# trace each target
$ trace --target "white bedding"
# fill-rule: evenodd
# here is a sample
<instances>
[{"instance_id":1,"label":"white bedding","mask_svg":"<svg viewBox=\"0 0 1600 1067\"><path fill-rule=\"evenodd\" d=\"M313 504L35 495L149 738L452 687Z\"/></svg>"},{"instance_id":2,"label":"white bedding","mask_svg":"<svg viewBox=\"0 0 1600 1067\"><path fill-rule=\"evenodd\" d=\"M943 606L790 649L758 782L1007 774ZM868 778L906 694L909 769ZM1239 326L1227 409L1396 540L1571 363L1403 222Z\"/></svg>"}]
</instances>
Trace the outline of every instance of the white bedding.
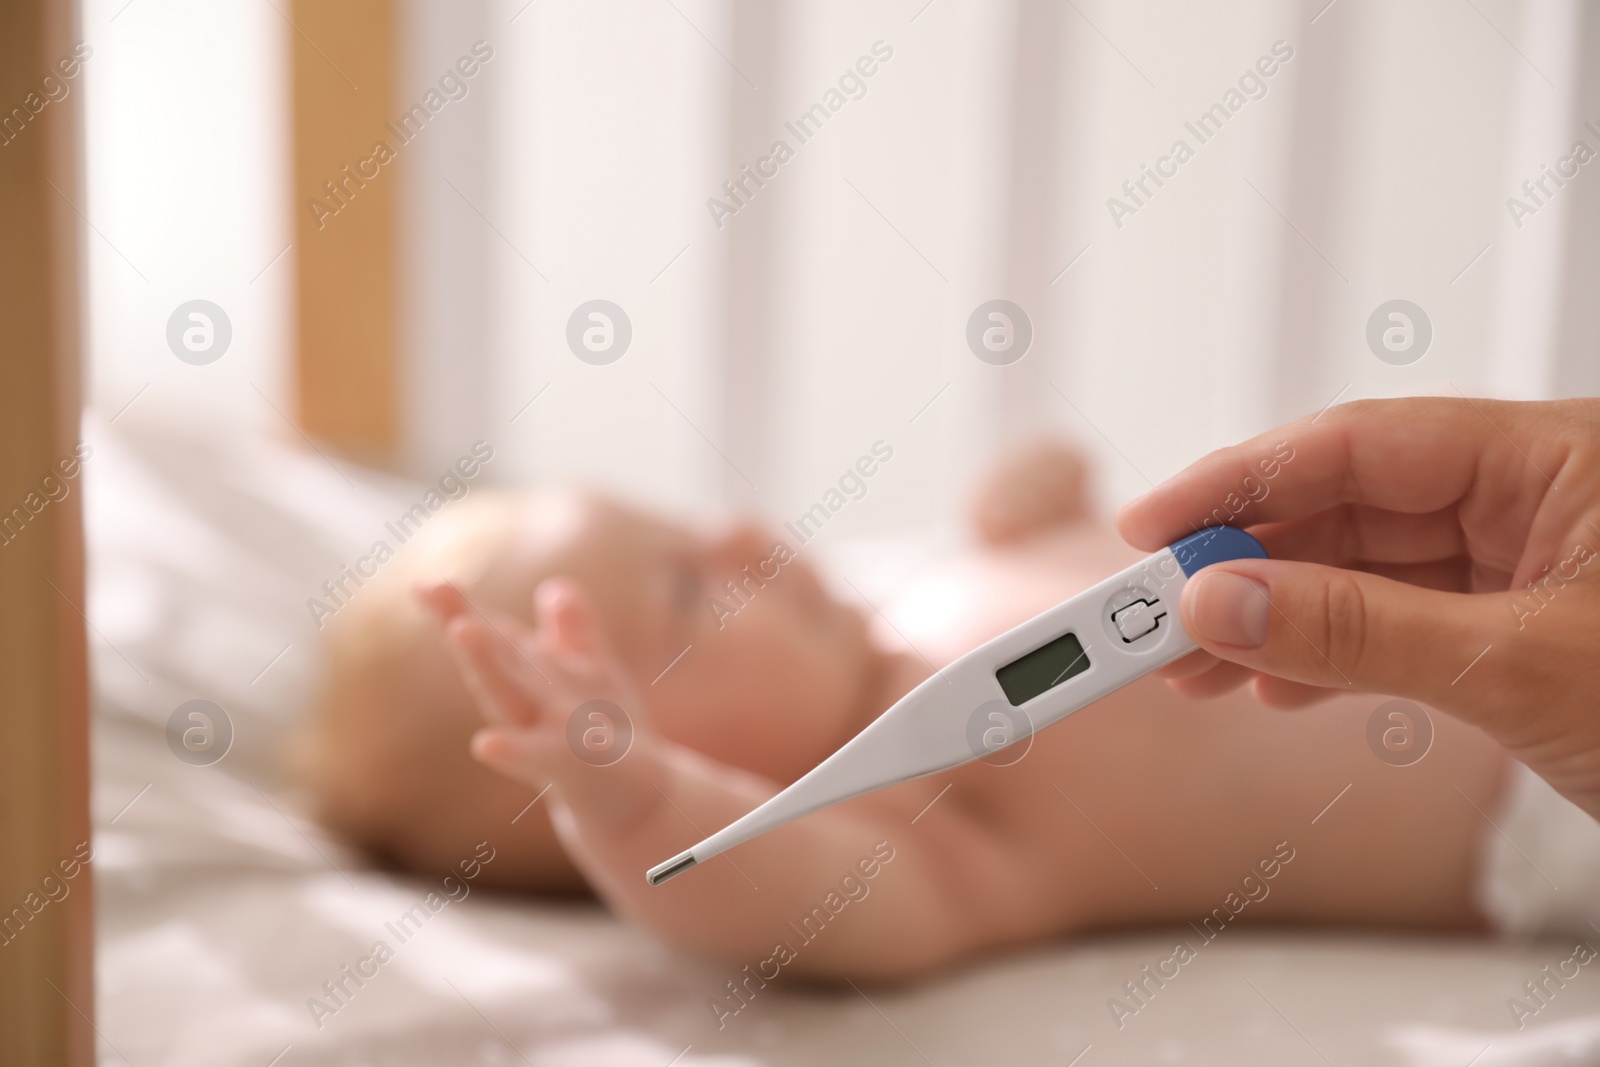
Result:
<instances>
[{"instance_id":1,"label":"white bedding","mask_svg":"<svg viewBox=\"0 0 1600 1067\"><path fill-rule=\"evenodd\" d=\"M1581 972L1519 1033L1505 1004L1542 967L1570 956L1571 946L1346 934L1237 933L1212 945L1119 1031L1106 1004L1147 963L1169 953L1172 937L1159 932L1052 946L985 963L907 991L816 991L780 978L720 1032L708 1004L732 969L669 950L590 904L554 904L477 892L435 914L338 1012L315 1023L307 1002L432 887L376 871L302 817L279 769L285 737L306 704L316 668L315 630L304 600L381 533L382 524L421 490L281 444L139 426L131 412L113 427L89 423L95 453L84 469L91 587L100 1050L103 1063L146 1067L482 1063L552 1065L987 1063L1408 1064L1449 1067L1600 1062L1600 973ZM189 766L169 752L163 731L173 708L195 697L221 704L236 726L232 750L215 766ZM841 557L870 596L875 547Z\"/></svg>"}]
</instances>

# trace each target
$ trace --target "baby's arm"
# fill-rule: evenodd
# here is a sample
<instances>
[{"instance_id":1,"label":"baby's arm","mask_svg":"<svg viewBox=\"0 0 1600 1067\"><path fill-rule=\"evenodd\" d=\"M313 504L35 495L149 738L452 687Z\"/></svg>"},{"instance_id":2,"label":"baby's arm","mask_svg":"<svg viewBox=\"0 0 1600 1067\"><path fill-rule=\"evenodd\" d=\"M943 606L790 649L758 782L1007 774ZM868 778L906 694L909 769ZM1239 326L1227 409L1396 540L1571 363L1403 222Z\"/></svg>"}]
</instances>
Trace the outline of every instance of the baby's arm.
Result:
<instances>
[{"instance_id":1,"label":"baby's arm","mask_svg":"<svg viewBox=\"0 0 1600 1067\"><path fill-rule=\"evenodd\" d=\"M1061 894L1048 892L1020 849L1015 849L948 800L916 818L941 783L920 783L850 802L771 832L656 888L647 884L643 872L755 808L778 791L780 784L726 765L652 734L640 700L578 586L554 580L541 586L536 598L538 626L531 629L510 617L482 618L449 586L435 586L423 595L446 622L448 639L472 692L492 725L474 737L473 755L501 772L549 791L552 820L568 854L612 908L668 940L773 974L772 967L817 976L891 980L909 976L990 946L1038 936L1061 927ZM635 731L630 749L607 767L584 761L569 744L568 720L581 703L604 699L626 710Z\"/></svg>"}]
</instances>

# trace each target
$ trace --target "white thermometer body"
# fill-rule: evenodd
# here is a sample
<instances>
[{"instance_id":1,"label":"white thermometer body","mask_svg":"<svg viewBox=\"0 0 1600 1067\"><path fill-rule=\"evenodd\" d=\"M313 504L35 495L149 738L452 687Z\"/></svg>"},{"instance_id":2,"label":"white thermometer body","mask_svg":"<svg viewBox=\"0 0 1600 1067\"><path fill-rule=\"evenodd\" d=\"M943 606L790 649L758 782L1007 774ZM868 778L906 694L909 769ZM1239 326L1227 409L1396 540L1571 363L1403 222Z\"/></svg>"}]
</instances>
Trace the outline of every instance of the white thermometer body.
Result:
<instances>
[{"instance_id":1,"label":"white thermometer body","mask_svg":"<svg viewBox=\"0 0 1600 1067\"><path fill-rule=\"evenodd\" d=\"M779 825L851 798L993 755L1197 648L1178 620L1177 602L1187 580L1206 565L1231 559L1267 557L1254 537L1231 526L1208 527L1173 544L961 656L916 687L821 764L761 806L689 850L647 872L654 885Z\"/></svg>"}]
</instances>

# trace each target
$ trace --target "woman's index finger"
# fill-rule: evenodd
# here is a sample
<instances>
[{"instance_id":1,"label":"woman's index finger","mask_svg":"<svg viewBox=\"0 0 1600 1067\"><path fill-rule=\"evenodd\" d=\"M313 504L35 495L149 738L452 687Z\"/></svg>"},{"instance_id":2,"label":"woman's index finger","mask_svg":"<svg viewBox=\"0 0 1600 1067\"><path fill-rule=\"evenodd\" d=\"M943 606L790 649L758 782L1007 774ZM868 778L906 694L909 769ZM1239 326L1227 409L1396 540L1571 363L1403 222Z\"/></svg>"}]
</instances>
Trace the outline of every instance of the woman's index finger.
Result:
<instances>
[{"instance_id":1,"label":"woman's index finger","mask_svg":"<svg viewBox=\"0 0 1600 1067\"><path fill-rule=\"evenodd\" d=\"M1483 450L1501 438L1491 422L1468 400L1450 398L1409 398L1354 402L1290 423L1240 444L1217 450L1121 509L1116 520L1119 532L1134 546L1153 551L1207 524L1250 525L1296 519L1346 502L1406 513L1428 513L1449 506L1472 487Z\"/></svg>"}]
</instances>

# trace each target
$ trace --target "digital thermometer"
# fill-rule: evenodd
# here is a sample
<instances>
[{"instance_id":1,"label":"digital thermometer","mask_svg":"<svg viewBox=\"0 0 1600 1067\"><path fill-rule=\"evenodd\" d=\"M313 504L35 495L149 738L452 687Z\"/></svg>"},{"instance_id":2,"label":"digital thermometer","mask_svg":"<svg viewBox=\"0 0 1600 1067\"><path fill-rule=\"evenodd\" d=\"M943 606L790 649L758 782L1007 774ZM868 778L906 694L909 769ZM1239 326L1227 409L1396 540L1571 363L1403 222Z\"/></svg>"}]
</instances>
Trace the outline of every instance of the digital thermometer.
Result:
<instances>
[{"instance_id":1,"label":"digital thermometer","mask_svg":"<svg viewBox=\"0 0 1600 1067\"><path fill-rule=\"evenodd\" d=\"M1186 581L1206 565L1233 559L1267 557L1264 549L1252 535L1233 527L1215 526L1188 536L956 659L912 690L816 768L750 813L680 855L648 871L647 880L654 885L772 829L822 809L874 791L988 757L1197 648L1178 620L1178 600Z\"/></svg>"}]
</instances>

